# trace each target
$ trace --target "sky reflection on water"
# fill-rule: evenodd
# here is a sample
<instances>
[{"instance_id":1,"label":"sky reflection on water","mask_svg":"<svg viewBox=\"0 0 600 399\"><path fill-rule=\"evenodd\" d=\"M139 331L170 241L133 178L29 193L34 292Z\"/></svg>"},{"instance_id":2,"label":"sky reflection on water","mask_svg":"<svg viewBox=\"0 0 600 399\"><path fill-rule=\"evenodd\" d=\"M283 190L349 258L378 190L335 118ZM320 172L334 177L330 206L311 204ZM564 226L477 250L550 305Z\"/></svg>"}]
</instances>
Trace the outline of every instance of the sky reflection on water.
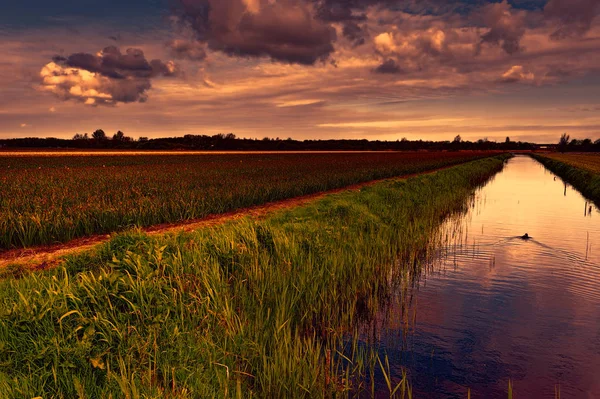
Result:
<instances>
[{"instance_id":1,"label":"sky reflection on water","mask_svg":"<svg viewBox=\"0 0 600 399\"><path fill-rule=\"evenodd\" d=\"M407 367L416 398L466 398L469 387L473 398L506 398L509 377L513 383L515 398L554 398L555 386L559 384L562 398L600 398L600 270L600 213L598 209L531 158L520 155L510 160L503 171L478 192L473 209L467 214L446 223L441 230L448 235L456 234L442 249L442 253L422 276L414 289L395 293L389 308L382 312L370 326L365 326L364 334L378 339L390 361L392 372L398 382L403 367ZM377 382L383 398L387 389L382 381ZM526 232L534 239L528 240L517 238ZM403 294L407 299L403 308L400 304Z\"/></svg>"}]
</instances>

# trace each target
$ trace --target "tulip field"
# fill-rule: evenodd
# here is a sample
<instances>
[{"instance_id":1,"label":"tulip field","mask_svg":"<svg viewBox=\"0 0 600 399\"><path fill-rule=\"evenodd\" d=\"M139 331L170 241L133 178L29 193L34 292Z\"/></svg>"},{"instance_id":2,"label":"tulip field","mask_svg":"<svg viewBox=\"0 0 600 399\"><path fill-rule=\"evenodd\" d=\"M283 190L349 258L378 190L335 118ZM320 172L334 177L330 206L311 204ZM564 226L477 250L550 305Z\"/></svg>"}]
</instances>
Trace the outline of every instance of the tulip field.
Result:
<instances>
[{"instance_id":1,"label":"tulip field","mask_svg":"<svg viewBox=\"0 0 600 399\"><path fill-rule=\"evenodd\" d=\"M71 155L60 153L42 156L28 153L4 154L0 153L0 251L10 249L65 242L75 238L123 230L135 226L147 226L196 219L245 207L341 187L360 182L427 171L493 155L486 152L459 152L299 153L193 155L162 154L108 155Z\"/></svg>"}]
</instances>

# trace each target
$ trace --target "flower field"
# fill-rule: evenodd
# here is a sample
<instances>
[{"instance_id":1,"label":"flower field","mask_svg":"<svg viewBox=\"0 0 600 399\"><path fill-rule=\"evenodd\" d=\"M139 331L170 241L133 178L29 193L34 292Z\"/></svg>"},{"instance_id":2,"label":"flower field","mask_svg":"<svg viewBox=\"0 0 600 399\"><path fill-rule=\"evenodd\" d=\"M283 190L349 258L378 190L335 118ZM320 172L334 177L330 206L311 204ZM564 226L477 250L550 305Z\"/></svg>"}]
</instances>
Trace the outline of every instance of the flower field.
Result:
<instances>
[{"instance_id":1,"label":"flower field","mask_svg":"<svg viewBox=\"0 0 600 399\"><path fill-rule=\"evenodd\" d=\"M572 166L590 171L596 173L600 173L600 153L553 153L551 154L543 154L548 158L568 164Z\"/></svg>"},{"instance_id":2,"label":"flower field","mask_svg":"<svg viewBox=\"0 0 600 399\"><path fill-rule=\"evenodd\" d=\"M215 155L114 155L38 156L25 153L17 156L0 156L0 250L69 241L74 238L123 230L135 226L144 226L195 219L240 208L341 187L360 182L421 172L489 156L489 152L417 152L407 153L381 152L375 153L237 154Z\"/></svg>"}]
</instances>

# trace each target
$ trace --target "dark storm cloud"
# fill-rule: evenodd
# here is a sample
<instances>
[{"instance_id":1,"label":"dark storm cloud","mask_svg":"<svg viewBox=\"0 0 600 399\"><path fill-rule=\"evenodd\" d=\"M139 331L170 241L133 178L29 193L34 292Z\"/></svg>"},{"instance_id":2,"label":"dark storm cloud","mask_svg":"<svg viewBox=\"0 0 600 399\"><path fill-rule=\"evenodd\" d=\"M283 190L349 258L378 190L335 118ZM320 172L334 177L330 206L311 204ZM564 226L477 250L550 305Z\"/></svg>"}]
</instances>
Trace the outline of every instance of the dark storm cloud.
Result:
<instances>
[{"instance_id":1,"label":"dark storm cloud","mask_svg":"<svg viewBox=\"0 0 600 399\"><path fill-rule=\"evenodd\" d=\"M66 61L67 59L66 57L58 55L56 55L52 57L52 59L53 61L58 63Z\"/></svg>"},{"instance_id":2,"label":"dark storm cloud","mask_svg":"<svg viewBox=\"0 0 600 399\"><path fill-rule=\"evenodd\" d=\"M177 72L173 64L168 65L157 59L147 61L142 50L133 48L127 49L123 55L119 48L114 46L110 46L103 49L101 53L97 55L86 53L76 53L69 56L63 61L67 66L86 70L92 72L99 73L104 76L115 79L124 79L128 77L147 78L158 76L173 76Z\"/></svg>"},{"instance_id":3,"label":"dark storm cloud","mask_svg":"<svg viewBox=\"0 0 600 399\"><path fill-rule=\"evenodd\" d=\"M319 1L315 2L316 16L320 19L327 22L336 22L341 23L343 28L342 33L354 46L358 46L364 44L368 35L365 24L368 18L364 10L371 2L363 0L346 0L342 1L332 0L325 1Z\"/></svg>"},{"instance_id":4,"label":"dark storm cloud","mask_svg":"<svg viewBox=\"0 0 600 399\"><path fill-rule=\"evenodd\" d=\"M315 7L317 11L317 15L320 19L331 22L360 21L365 21L367 17L364 11L367 6L374 2L362 0L347 0L343 1L333 0L327 0L325 1L317 1Z\"/></svg>"},{"instance_id":5,"label":"dark storm cloud","mask_svg":"<svg viewBox=\"0 0 600 399\"><path fill-rule=\"evenodd\" d=\"M509 54L513 54L523 50L520 43L525 33L525 26L524 17L513 11L509 3L506 0L501 3L490 4L483 9L482 16L485 25L490 30L481 37L482 43L488 43L501 46L504 51Z\"/></svg>"},{"instance_id":6,"label":"dark storm cloud","mask_svg":"<svg viewBox=\"0 0 600 399\"><path fill-rule=\"evenodd\" d=\"M320 60L327 59L334 50L333 44L336 38L335 29L328 24L316 18L311 4L301 0L280 0L275 2L256 0L179 0L178 14L182 21L189 23L194 30L199 41L207 43L210 49L220 51L233 56L261 57L266 56L278 61L310 65Z\"/></svg>"},{"instance_id":7,"label":"dark storm cloud","mask_svg":"<svg viewBox=\"0 0 600 399\"><path fill-rule=\"evenodd\" d=\"M552 34L551 37L556 40L571 37L578 37L583 35L589 31L592 25L593 20L597 17L600 12L600 1L596 0L549 0L544 10L544 14L552 23L557 23L558 27Z\"/></svg>"},{"instance_id":8,"label":"dark storm cloud","mask_svg":"<svg viewBox=\"0 0 600 399\"><path fill-rule=\"evenodd\" d=\"M432 27L445 26L481 29L479 42L473 42L477 54L485 47L500 47L506 54L513 55L524 51L523 39L528 29L543 25L544 18L559 27L551 36L556 39L581 35L589 30L595 17L600 11L600 0L511 0L495 1L485 0L231 0L176 0L178 5L174 10L183 26L191 26L196 36L196 41L174 41L169 46L174 57L203 61L206 49L223 52L231 56L252 57L269 57L275 61L312 65L317 61L329 59L334 51L345 46L357 47L365 44L376 36L377 30L396 28L405 33L409 33L405 23L413 17L433 18ZM335 26L347 41L336 43Z\"/></svg>"},{"instance_id":9,"label":"dark storm cloud","mask_svg":"<svg viewBox=\"0 0 600 399\"><path fill-rule=\"evenodd\" d=\"M354 46L358 46L364 44L368 35L368 33L365 26L361 26L353 21L349 21L344 23L343 28L343 34L346 38L352 42Z\"/></svg>"},{"instance_id":10,"label":"dark storm cloud","mask_svg":"<svg viewBox=\"0 0 600 399\"><path fill-rule=\"evenodd\" d=\"M396 74L404 72L400 66L392 59L388 59L385 61L380 65L376 67L373 71L377 73L388 74Z\"/></svg>"},{"instance_id":11,"label":"dark storm cloud","mask_svg":"<svg viewBox=\"0 0 600 399\"><path fill-rule=\"evenodd\" d=\"M114 104L120 102L124 103L139 102L146 102L148 98L146 91L151 88L151 83L149 79L138 79L134 80L128 80L118 81L112 80L105 86L107 91L112 97L104 103L108 104Z\"/></svg>"},{"instance_id":12,"label":"dark storm cloud","mask_svg":"<svg viewBox=\"0 0 600 399\"><path fill-rule=\"evenodd\" d=\"M50 92L62 100L68 100L72 99L90 105L114 105L118 103L143 102L147 101L147 92L151 87L151 78L160 76L169 77L177 75L178 71L174 63L155 59L148 61L140 49L130 48L124 54L115 46L105 47L99 54L75 53L67 57L59 56L53 57L53 61L45 66L40 73L41 81L40 86L41 90Z\"/></svg>"}]
</instances>

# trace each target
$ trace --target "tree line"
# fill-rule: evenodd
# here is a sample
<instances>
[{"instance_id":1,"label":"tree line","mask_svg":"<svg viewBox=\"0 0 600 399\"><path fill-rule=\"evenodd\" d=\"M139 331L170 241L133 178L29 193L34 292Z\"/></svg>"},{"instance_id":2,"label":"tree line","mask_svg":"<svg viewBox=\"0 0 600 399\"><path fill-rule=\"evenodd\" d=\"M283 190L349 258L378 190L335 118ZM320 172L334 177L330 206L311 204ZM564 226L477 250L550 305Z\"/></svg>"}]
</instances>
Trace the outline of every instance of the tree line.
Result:
<instances>
[{"instance_id":1,"label":"tree line","mask_svg":"<svg viewBox=\"0 0 600 399\"><path fill-rule=\"evenodd\" d=\"M563 152L600 152L600 138L593 142L590 138L582 139L582 140L573 138L572 140L567 133L563 133L559 140L557 147L558 151Z\"/></svg>"},{"instance_id":2,"label":"tree line","mask_svg":"<svg viewBox=\"0 0 600 399\"><path fill-rule=\"evenodd\" d=\"M111 136L107 135L101 128L91 134L85 133L77 133L70 139L48 138L29 138L7 139L0 140L0 147L11 148L60 148L91 149L117 149L162 150L247 151L305 151L366 150L370 151L393 150L528 150L537 149L537 145L532 143L511 141L508 136L504 142L490 141L486 138L475 141L462 140L461 136L457 136L451 141L431 141L402 139L394 141L389 141L358 139L304 140L273 138L266 137L261 139L238 138L234 133L211 135L187 135L180 137L155 138L141 137L136 140L119 131Z\"/></svg>"}]
</instances>

